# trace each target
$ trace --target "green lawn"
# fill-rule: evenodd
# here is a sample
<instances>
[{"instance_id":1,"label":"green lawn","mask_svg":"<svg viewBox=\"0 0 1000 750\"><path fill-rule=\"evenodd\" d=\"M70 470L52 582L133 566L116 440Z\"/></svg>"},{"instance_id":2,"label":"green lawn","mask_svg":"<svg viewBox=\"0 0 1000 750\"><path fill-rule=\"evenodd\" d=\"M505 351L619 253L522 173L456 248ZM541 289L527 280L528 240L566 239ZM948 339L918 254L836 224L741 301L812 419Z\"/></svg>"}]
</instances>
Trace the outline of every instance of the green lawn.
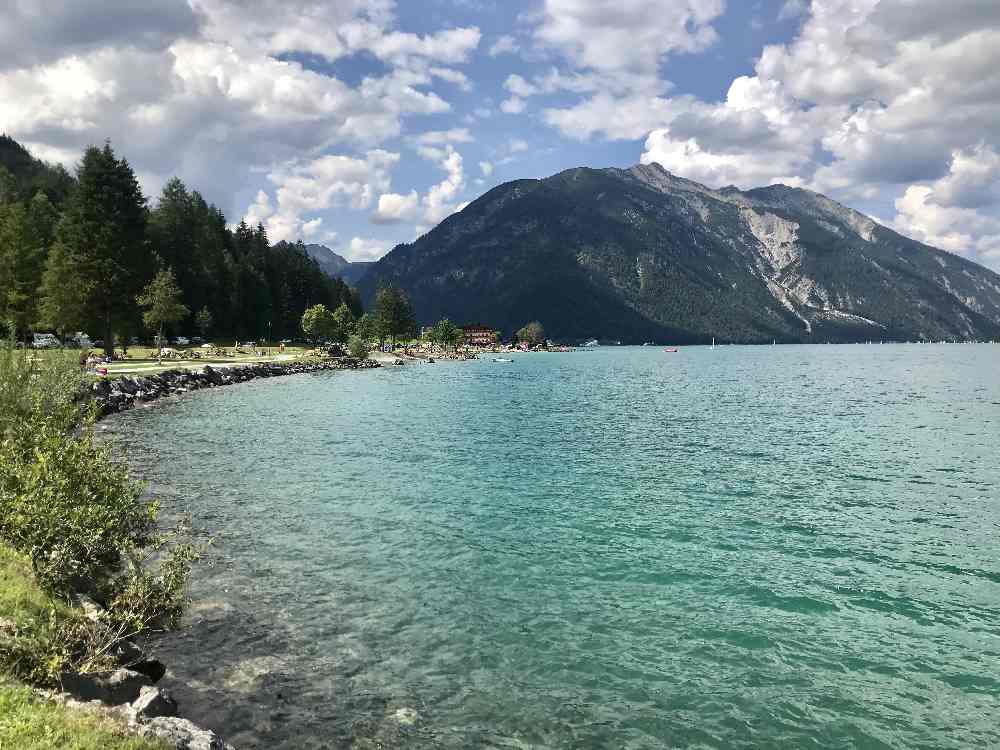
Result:
<instances>
[{"instance_id":1,"label":"green lawn","mask_svg":"<svg viewBox=\"0 0 1000 750\"><path fill-rule=\"evenodd\" d=\"M168 750L169 746L164 742L138 738L127 734L123 723L102 712L71 709L43 700L25 688L0 681L0 750Z\"/></svg>"},{"instance_id":2,"label":"green lawn","mask_svg":"<svg viewBox=\"0 0 1000 750\"><path fill-rule=\"evenodd\" d=\"M40 660L56 657L59 647L55 632L57 624L79 616L70 606L49 596L37 585L28 559L0 544L0 686L0 750L166 750L166 744L126 736L123 725L113 718L94 712L69 710L58 704L47 702L14 681L10 673L24 669L11 660L23 660L26 652Z\"/></svg>"}]
</instances>

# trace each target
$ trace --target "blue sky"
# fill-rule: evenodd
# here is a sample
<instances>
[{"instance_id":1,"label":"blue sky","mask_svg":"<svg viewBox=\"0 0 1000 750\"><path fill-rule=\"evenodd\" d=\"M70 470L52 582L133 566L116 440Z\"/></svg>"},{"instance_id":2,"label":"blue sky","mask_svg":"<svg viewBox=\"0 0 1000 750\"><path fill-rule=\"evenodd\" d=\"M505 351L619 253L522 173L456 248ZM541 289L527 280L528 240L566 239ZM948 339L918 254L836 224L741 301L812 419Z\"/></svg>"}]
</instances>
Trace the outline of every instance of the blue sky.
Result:
<instances>
[{"instance_id":1,"label":"blue sky","mask_svg":"<svg viewBox=\"0 0 1000 750\"><path fill-rule=\"evenodd\" d=\"M321 242L352 259L375 259L399 242L409 241L496 184L516 178L543 177L573 166L625 166L648 160L714 187L782 182L821 191L910 236L998 268L1000 255L1000 4L990 0L642 0L335 0L165 0L146 6L127 0L55 0L42 11L34 1L14 0L0 12L0 126L46 159L73 165L86 145L107 139L136 166L145 190L153 197L174 174L218 204L234 223L242 217L265 223L272 238Z\"/></svg>"}]
</instances>

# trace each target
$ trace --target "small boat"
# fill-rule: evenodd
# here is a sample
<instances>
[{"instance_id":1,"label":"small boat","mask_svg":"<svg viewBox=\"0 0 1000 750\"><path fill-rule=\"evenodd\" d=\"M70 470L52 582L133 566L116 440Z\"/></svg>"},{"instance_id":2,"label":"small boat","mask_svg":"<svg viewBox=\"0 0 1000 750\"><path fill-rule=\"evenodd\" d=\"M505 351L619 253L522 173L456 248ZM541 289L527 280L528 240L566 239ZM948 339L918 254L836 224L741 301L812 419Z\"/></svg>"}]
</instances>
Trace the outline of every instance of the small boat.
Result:
<instances>
[{"instance_id":1,"label":"small boat","mask_svg":"<svg viewBox=\"0 0 1000 750\"><path fill-rule=\"evenodd\" d=\"M513 359L499 358L494 358L493 361L497 363L513 363Z\"/></svg>"},{"instance_id":2,"label":"small boat","mask_svg":"<svg viewBox=\"0 0 1000 750\"><path fill-rule=\"evenodd\" d=\"M680 350L679 349L674 347L668 347L664 349L665 352L672 353L676 353Z\"/></svg>"},{"instance_id":3,"label":"small boat","mask_svg":"<svg viewBox=\"0 0 1000 750\"><path fill-rule=\"evenodd\" d=\"M597 339L593 339L588 341L583 345L586 347L596 347L600 344L599 343Z\"/></svg>"}]
</instances>

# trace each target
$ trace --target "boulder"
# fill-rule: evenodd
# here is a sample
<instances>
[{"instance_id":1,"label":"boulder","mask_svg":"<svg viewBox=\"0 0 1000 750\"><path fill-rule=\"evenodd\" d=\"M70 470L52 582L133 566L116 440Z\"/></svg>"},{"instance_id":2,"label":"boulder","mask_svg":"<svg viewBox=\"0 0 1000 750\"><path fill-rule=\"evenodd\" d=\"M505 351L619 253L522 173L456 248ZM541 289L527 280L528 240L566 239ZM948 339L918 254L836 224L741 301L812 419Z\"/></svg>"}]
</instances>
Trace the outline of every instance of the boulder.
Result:
<instances>
[{"instance_id":1,"label":"boulder","mask_svg":"<svg viewBox=\"0 0 1000 750\"><path fill-rule=\"evenodd\" d=\"M119 668L113 672L83 675L72 673L64 673L61 679L63 690L79 700L97 700L114 705L134 702L143 687L153 684L148 676L126 668Z\"/></svg>"},{"instance_id":2,"label":"boulder","mask_svg":"<svg viewBox=\"0 0 1000 750\"><path fill-rule=\"evenodd\" d=\"M130 665L132 670L146 676L155 684L166 674L166 667L160 660L153 658L144 658Z\"/></svg>"},{"instance_id":3,"label":"boulder","mask_svg":"<svg viewBox=\"0 0 1000 750\"><path fill-rule=\"evenodd\" d=\"M233 750L220 737L213 732L201 729L188 720L176 717L158 717L140 725L139 730L140 735L151 738L159 738L177 750Z\"/></svg>"},{"instance_id":4,"label":"boulder","mask_svg":"<svg viewBox=\"0 0 1000 750\"><path fill-rule=\"evenodd\" d=\"M177 715L178 707L176 702L168 692L160 688L148 686L141 688L139 696L131 704L131 708L134 715L138 720L145 720L163 717L172 717Z\"/></svg>"}]
</instances>

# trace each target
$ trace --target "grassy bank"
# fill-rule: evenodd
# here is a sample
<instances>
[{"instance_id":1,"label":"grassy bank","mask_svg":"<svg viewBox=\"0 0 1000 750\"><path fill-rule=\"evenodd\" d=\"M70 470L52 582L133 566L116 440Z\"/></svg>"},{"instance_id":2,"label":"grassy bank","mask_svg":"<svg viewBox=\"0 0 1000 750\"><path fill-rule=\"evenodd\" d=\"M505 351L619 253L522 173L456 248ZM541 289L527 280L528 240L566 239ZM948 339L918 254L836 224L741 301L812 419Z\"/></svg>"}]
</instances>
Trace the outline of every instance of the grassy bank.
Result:
<instances>
[{"instance_id":1,"label":"grassy bank","mask_svg":"<svg viewBox=\"0 0 1000 750\"><path fill-rule=\"evenodd\" d=\"M141 633L163 629L175 623L182 611L185 582L194 554L190 547L173 543L156 525L156 504L141 501L142 487L130 478L127 468L111 454L109 446L95 442L92 429L95 413L92 403L76 397L89 383L72 353L52 353L40 358L9 343L0 346L0 750L47 748L158 748L162 745L125 736L124 726L105 715L80 713L37 698L27 687L59 688L64 675L106 672L120 666L113 655L122 642ZM99 605L96 612L85 613L76 603L82 594Z\"/></svg>"},{"instance_id":2,"label":"grassy bank","mask_svg":"<svg viewBox=\"0 0 1000 750\"><path fill-rule=\"evenodd\" d=\"M66 627L79 623L83 617L74 608L45 591L35 577L29 559L5 546L0 546L0 656L6 667L7 677L0 676L0 750L165 750L163 743L127 736L122 722L105 714L71 709L45 700L10 677L9 672L26 672L27 665L17 661L25 659L59 663L64 659L62 634Z\"/></svg>"},{"instance_id":3,"label":"grassy bank","mask_svg":"<svg viewBox=\"0 0 1000 750\"><path fill-rule=\"evenodd\" d=\"M145 739L129 735L123 722L105 713L91 710L72 709L40 698L27 688L4 682L0 679L0 750L168 750L169 746L162 741Z\"/></svg>"}]
</instances>

